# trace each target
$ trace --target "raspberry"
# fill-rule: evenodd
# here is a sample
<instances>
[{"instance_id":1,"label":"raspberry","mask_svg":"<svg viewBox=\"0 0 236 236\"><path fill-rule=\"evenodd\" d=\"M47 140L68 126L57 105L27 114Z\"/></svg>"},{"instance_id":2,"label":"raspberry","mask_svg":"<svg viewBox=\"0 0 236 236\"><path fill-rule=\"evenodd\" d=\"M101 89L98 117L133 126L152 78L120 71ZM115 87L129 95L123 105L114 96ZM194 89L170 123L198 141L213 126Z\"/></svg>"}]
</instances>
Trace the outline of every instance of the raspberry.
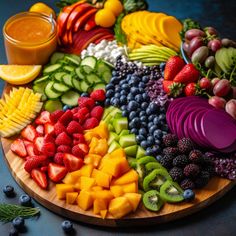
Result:
<instances>
[{"instance_id":1,"label":"raspberry","mask_svg":"<svg viewBox=\"0 0 236 236\"><path fill-rule=\"evenodd\" d=\"M52 134L50 132L48 135L47 133L44 137L44 142L47 143L55 143L55 140Z\"/></svg>"},{"instance_id":2,"label":"raspberry","mask_svg":"<svg viewBox=\"0 0 236 236\"><path fill-rule=\"evenodd\" d=\"M98 126L99 123L97 119L93 117L89 118L88 118L83 125L83 127L85 130L94 128L94 127Z\"/></svg>"},{"instance_id":3,"label":"raspberry","mask_svg":"<svg viewBox=\"0 0 236 236\"><path fill-rule=\"evenodd\" d=\"M102 106L96 106L91 110L90 114L92 118L93 117L97 119L97 120L101 120L103 113L104 110Z\"/></svg>"},{"instance_id":4,"label":"raspberry","mask_svg":"<svg viewBox=\"0 0 236 236\"><path fill-rule=\"evenodd\" d=\"M74 114L78 112L79 108L80 107L76 107L72 109L71 108L71 112Z\"/></svg>"},{"instance_id":5,"label":"raspberry","mask_svg":"<svg viewBox=\"0 0 236 236\"><path fill-rule=\"evenodd\" d=\"M73 141L75 140L79 142L80 143L85 143L86 142L83 134L79 133L74 133L73 136L74 140Z\"/></svg>"},{"instance_id":6,"label":"raspberry","mask_svg":"<svg viewBox=\"0 0 236 236\"><path fill-rule=\"evenodd\" d=\"M83 158L84 157L84 153L80 148L78 145L75 145L72 149L72 154L76 156L76 157L80 157Z\"/></svg>"},{"instance_id":7,"label":"raspberry","mask_svg":"<svg viewBox=\"0 0 236 236\"><path fill-rule=\"evenodd\" d=\"M84 97L80 97L78 100L78 104L80 108L85 107L86 107L90 110L94 107L95 103L93 99L92 98Z\"/></svg>"},{"instance_id":8,"label":"raspberry","mask_svg":"<svg viewBox=\"0 0 236 236\"><path fill-rule=\"evenodd\" d=\"M67 110L59 119L59 123L60 121L64 126L65 124L65 126L69 124L69 123L73 118L73 112L72 114L71 110Z\"/></svg>"},{"instance_id":9,"label":"raspberry","mask_svg":"<svg viewBox=\"0 0 236 236\"><path fill-rule=\"evenodd\" d=\"M40 166L42 166L47 159L47 156L42 155L40 156L32 156L27 159L24 166L24 169L29 173L34 169Z\"/></svg>"},{"instance_id":10,"label":"raspberry","mask_svg":"<svg viewBox=\"0 0 236 236\"><path fill-rule=\"evenodd\" d=\"M54 111L54 112L50 114L50 118L53 123L55 124L64 113L65 112L61 110L58 110Z\"/></svg>"},{"instance_id":11,"label":"raspberry","mask_svg":"<svg viewBox=\"0 0 236 236\"><path fill-rule=\"evenodd\" d=\"M56 149L55 144L53 143L47 143L43 144L42 148L42 152L45 156L50 157L54 156Z\"/></svg>"},{"instance_id":12,"label":"raspberry","mask_svg":"<svg viewBox=\"0 0 236 236\"><path fill-rule=\"evenodd\" d=\"M90 116L90 115L89 111L87 107L82 107L84 108L80 108L73 116L73 119L76 120L82 124L85 120L86 119Z\"/></svg>"},{"instance_id":13,"label":"raspberry","mask_svg":"<svg viewBox=\"0 0 236 236\"><path fill-rule=\"evenodd\" d=\"M55 143L57 146L62 145L71 145L72 143L72 139L68 136L66 132L61 132L63 133L60 133L57 137L55 141Z\"/></svg>"},{"instance_id":14,"label":"raspberry","mask_svg":"<svg viewBox=\"0 0 236 236\"><path fill-rule=\"evenodd\" d=\"M90 98L94 99L96 101L104 101L106 97L105 95L105 91L102 89L98 89L94 91L90 94Z\"/></svg>"},{"instance_id":15,"label":"raspberry","mask_svg":"<svg viewBox=\"0 0 236 236\"><path fill-rule=\"evenodd\" d=\"M66 129L69 135L70 133L71 135L75 133L81 133L83 132L83 128L82 127L79 123L75 121L71 121L68 125Z\"/></svg>"},{"instance_id":16,"label":"raspberry","mask_svg":"<svg viewBox=\"0 0 236 236\"><path fill-rule=\"evenodd\" d=\"M57 152L66 153L71 153L71 147L67 145L61 145L57 147Z\"/></svg>"},{"instance_id":17,"label":"raspberry","mask_svg":"<svg viewBox=\"0 0 236 236\"><path fill-rule=\"evenodd\" d=\"M54 125L54 132L56 136L63 132L66 132L66 128L65 127L62 123L58 122Z\"/></svg>"},{"instance_id":18,"label":"raspberry","mask_svg":"<svg viewBox=\"0 0 236 236\"><path fill-rule=\"evenodd\" d=\"M56 153L53 159L53 160L56 164L63 165L64 165L63 161L64 153L60 152Z\"/></svg>"},{"instance_id":19,"label":"raspberry","mask_svg":"<svg viewBox=\"0 0 236 236\"><path fill-rule=\"evenodd\" d=\"M74 139L73 142L73 146L74 146L81 143L79 140Z\"/></svg>"}]
</instances>

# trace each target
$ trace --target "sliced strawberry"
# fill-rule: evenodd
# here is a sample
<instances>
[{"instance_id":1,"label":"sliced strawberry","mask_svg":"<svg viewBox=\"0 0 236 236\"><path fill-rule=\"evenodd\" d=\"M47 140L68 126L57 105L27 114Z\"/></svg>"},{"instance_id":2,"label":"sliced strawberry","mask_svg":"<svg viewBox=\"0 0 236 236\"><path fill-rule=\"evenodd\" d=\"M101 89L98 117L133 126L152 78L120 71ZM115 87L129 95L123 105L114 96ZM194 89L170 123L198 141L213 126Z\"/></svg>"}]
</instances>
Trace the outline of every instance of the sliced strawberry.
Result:
<instances>
[{"instance_id":1,"label":"sliced strawberry","mask_svg":"<svg viewBox=\"0 0 236 236\"><path fill-rule=\"evenodd\" d=\"M28 156L33 156L41 154L40 153L35 147L33 143L30 143L25 146L27 151Z\"/></svg>"},{"instance_id":2,"label":"sliced strawberry","mask_svg":"<svg viewBox=\"0 0 236 236\"><path fill-rule=\"evenodd\" d=\"M48 185L47 177L45 173L38 169L33 169L31 172L31 176L32 178L39 186L40 187L43 189L46 189Z\"/></svg>"},{"instance_id":3,"label":"sliced strawberry","mask_svg":"<svg viewBox=\"0 0 236 236\"><path fill-rule=\"evenodd\" d=\"M65 126L69 124L69 123L73 118L73 112L72 114L71 110L67 110L59 119L59 123L60 121L64 126L65 124Z\"/></svg>"},{"instance_id":4,"label":"sliced strawberry","mask_svg":"<svg viewBox=\"0 0 236 236\"><path fill-rule=\"evenodd\" d=\"M62 123L58 122L54 125L54 131L55 135L58 135L63 132L66 132L66 128Z\"/></svg>"},{"instance_id":5,"label":"sliced strawberry","mask_svg":"<svg viewBox=\"0 0 236 236\"><path fill-rule=\"evenodd\" d=\"M54 133L54 125L51 123L46 123L44 127L45 127L45 134Z\"/></svg>"},{"instance_id":6,"label":"sliced strawberry","mask_svg":"<svg viewBox=\"0 0 236 236\"><path fill-rule=\"evenodd\" d=\"M44 165L46 160L47 160L47 157L42 155L38 156L31 156L28 158L27 159L24 166L24 169L29 173L34 169L40 167Z\"/></svg>"},{"instance_id":7,"label":"sliced strawberry","mask_svg":"<svg viewBox=\"0 0 236 236\"><path fill-rule=\"evenodd\" d=\"M59 182L64 178L68 171L66 167L53 163L50 163L48 166L48 175L51 180L57 183L58 182Z\"/></svg>"},{"instance_id":8,"label":"sliced strawberry","mask_svg":"<svg viewBox=\"0 0 236 236\"><path fill-rule=\"evenodd\" d=\"M41 151L43 155L48 156L46 157L50 157L54 156L55 152L56 152L56 148L54 143L44 143L42 147L42 151Z\"/></svg>"},{"instance_id":9,"label":"sliced strawberry","mask_svg":"<svg viewBox=\"0 0 236 236\"><path fill-rule=\"evenodd\" d=\"M17 139L12 142L14 143L12 143L10 148L12 152L13 152L19 156L22 157L26 157L27 155L27 151L23 140L21 139Z\"/></svg>"},{"instance_id":10,"label":"sliced strawberry","mask_svg":"<svg viewBox=\"0 0 236 236\"><path fill-rule=\"evenodd\" d=\"M38 135L36 130L34 126L32 125L27 125L26 128L24 128L21 132L21 136L29 141L33 142L34 140Z\"/></svg>"},{"instance_id":11,"label":"sliced strawberry","mask_svg":"<svg viewBox=\"0 0 236 236\"><path fill-rule=\"evenodd\" d=\"M44 111L40 113L40 114L35 121L36 124L45 124L51 122L50 117L50 113L48 111Z\"/></svg>"},{"instance_id":12,"label":"sliced strawberry","mask_svg":"<svg viewBox=\"0 0 236 236\"><path fill-rule=\"evenodd\" d=\"M72 151L71 151L73 155L80 158L84 158L85 154L78 145L80 143L76 144L77 145L73 146Z\"/></svg>"},{"instance_id":13,"label":"sliced strawberry","mask_svg":"<svg viewBox=\"0 0 236 236\"><path fill-rule=\"evenodd\" d=\"M54 111L54 112L50 114L50 118L53 123L55 124L64 113L64 111L62 110L58 110Z\"/></svg>"},{"instance_id":14,"label":"sliced strawberry","mask_svg":"<svg viewBox=\"0 0 236 236\"><path fill-rule=\"evenodd\" d=\"M69 135L70 133L71 135L75 133L82 133L83 131L83 129L81 125L77 122L73 120L74 121L71 121L68 125L66 129Z\"/></svg>"},{"instance_id":15,"label":"sliced strawberry","mask_svg":"<svg viewBox=\"0 0 236 236\"><path fill-rule=\"evenodd\" d=\"M43 166L39 169L43 172L47 172L48 170L48 166Z\"/></svg>"},{"instance_id":16,"label":"sliced strawberry","mask_svg":"<svg viewBox=\"0 0 236 236\"><path fill-rule=\"evenodd\" d=\"M70 172L75 171L79 169L83 166L83 159L75 156L74 155L65 153L63 159L64 164L68 171Z\"/></svg>"},{"instance_id":17,"label":"sliced strawberry","mask_svg":"<svg viewBox=\"0 0 236 236\"><path fill-rule=\"evenodd\" d=\"M44 126L42 125L38 125L36 128L37 133L40 135L44 135Z\"/></svg>"},{"instance_id":18,"label":"sliced strawberry","mask_svg":"<svg viewBox=\"0 0 236 236\"><path fill-rule=\"evenodd\" d=\"M44 137L37 137L34 141L35 148L40 152L42 152L42 148L44 143Z\"/></svg>"},{"instance_id":19,"label":"sliced strawberry","mask_svg":"<svg viewBox=\"0 0 236 236\"><path fill-rule=\"evenodd\" d=\"M81 143L78 144L78 145L81 150L83 151L84 155L85 155L89 152L89 148L87 144Z\"/></svg>"},{"instance_id":20,"label":"sliced strawberry","mask_svg":"<svg viewBox=\"0 0 236 236\"><path fill-rule=\"evenodd\" d=\"M55 143L55 139L52 133L48 133L50 134L46 134L44 137L44 142L47 143Z\"/></svg>"},{"instance_id":21,"label":"sliced strawberry","mask_svg":"<svg viewBox=\"0 0 236 236\"><path fill-rule=\"evenodd\" d=\"M27 146L25 145L30 144L33 143L27 140L25 140L23 138L24 145Z\"/></svg>"}]
</instances>

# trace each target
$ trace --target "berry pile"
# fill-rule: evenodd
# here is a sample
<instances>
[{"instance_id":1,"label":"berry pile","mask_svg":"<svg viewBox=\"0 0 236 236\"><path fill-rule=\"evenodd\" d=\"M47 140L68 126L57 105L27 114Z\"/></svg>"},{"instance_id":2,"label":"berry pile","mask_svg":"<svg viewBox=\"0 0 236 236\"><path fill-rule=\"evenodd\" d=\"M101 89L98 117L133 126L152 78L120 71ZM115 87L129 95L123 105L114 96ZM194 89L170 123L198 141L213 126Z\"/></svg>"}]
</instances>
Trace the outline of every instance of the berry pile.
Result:
<instances>
[{"instance_id":1,"label":"berry pile","mask_svg":"<svg viewBox=\"0 0 236 236\"><path fill-rule=\"evenodd\" d=\"M206 157L199 149L195 149L194 145L190 139L184 138L180 140L173 134L168 134L163 137L163 144L165 147L163 150L162 155L159 156L159 162L168 170L170 175L174 181L178 182L183 189L188 189L201 188L205 186L214 174L214 167L213 163L210 158Z\"/></svg>"},{"instance_id":2,"label":"berry pile","mask_svg":"<svg viewBox=\"0 0 236 236\"><path fill-rule=\"evenodd\" d=\"M118 107L122 110L122 116L128 117L130 132L136 135L136 139L139 145L146 150L146 154L156 156L161 150L161 139L163 135L167 134L168 128L166 124L165 107L161 107L157 104L151 101L145 89L146 85L151 78L156 79L160 78L160 70L158 66L138 68L134 63L124 63L119 59L118 59L115 70L112 72L113 76L110 81L110 82L106 87L106 96L105 105L107 106L112 105Z\"/></svg>"}]
</instances>

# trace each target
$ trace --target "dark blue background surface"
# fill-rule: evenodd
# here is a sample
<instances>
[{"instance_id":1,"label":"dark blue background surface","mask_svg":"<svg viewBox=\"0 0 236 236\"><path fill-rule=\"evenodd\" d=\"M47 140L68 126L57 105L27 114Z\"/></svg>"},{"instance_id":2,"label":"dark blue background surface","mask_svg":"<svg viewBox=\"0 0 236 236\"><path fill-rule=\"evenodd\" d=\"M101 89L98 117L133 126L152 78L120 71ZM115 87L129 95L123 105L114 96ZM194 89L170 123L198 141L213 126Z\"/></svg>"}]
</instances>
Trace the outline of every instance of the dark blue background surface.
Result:
<instances>
[{"instance_id":1,"label":"dark blue background surface","mask_svg":"<svg viewBox=\"0 0 236 236\"><path fill-rule=\"evenodd\" d=\"M200 212L193 215L171 223L137 229L133 228L127 229L111 229L78 223L74 223L76 231L76 235L108 235L162 235L166 236L173 235L177 235L186 236L184 235L231 236L236 235L236 187L215 203ZM230 0L225 1L217 0L200 0L196 1L172 0L149 0L151 10L164 12L168 14L173 15L181 19L189 17L199 21L204 26L213 26L217 28L223 37L230 37L236 40L236 0ZM28 232L24 235L37 236L57 236L64 235L61 229L61 222L64 218L57 215L49 211L39 204L35 203L35 205L40 207L41 211L41 215L38 220L30 219L26 221L27 229ZM28 10L31 5L38 1L28 0L0 0L0 28L2 29L3 24L10 16L22 11ZM2 153L0 149L0 190L5 184L10 184L14 186L17 193L17 197L10 200L5 198L1 190L0 192L0 202L17 203L19 195L23 193L21 189L13 179L5 163ZM0 38L0 64L6 63L3 42L1 33ZM0 225L0 236L8 235L10 224ZM54 7L56 1L48 0L47 3ZM0 79L0 92L2 91L4 83Z\"/></svg>"}]
</instances>

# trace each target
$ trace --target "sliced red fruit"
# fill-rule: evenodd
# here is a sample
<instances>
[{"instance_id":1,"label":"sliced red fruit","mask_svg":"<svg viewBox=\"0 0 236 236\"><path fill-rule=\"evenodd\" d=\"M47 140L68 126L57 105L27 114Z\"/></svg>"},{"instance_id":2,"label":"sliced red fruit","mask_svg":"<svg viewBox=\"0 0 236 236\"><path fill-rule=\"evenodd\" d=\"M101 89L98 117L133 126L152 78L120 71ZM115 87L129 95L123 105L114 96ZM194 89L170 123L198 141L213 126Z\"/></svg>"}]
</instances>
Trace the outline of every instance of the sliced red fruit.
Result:
<instances>
[{"instance_id":1,"label":"sliced red fruit","mask_svg":"<svg viewBox=\"0 0 236 236\"><path fill-rule=\"evenodd\" d=\"M45 134L53 133L54 131L54 125L51 123L46 123L45 126Z\"/></svg>"},{"instance_id":2,"label":"sliced red fruit","mask_svg":"<svg viewBox=\"0 0 236 236\"><path fill-rule=\"evenodd\" d=\"M47 172L48 170L48 166L43 166L39 169L43 172Z\"/></svg>"},{"instance_id":3,"label":"sliced red fruit","mask_svg":"<svg viewBox=\"0 0 236 236\"><path fill-rule=\"evenodd\" d=\"M85 32L86 31L89 31L95 27L96 27L95 16L96 13L93 13L95 14L91 15L84 27Z\"/></svg>"},{"instance_id":4,"label":"sliced red fruit","mask_svg":"<svg viewBox=\"0 0 236 236\"><path fill-rule=\"evenodd\" d=\"M22 139L17 139L12 142L14 143L12 143L10 148L12 152L16 153L18 156L22 157L26 157L27 155L27 153L24 142Z\"/></svg>"},{"instance_id":5,"label":"sliced red fruit","mask_svg":"<svg viewBox=\"0 0 236 236\"><path fill-rule=\"evenodd\" d=\"M50 113L48 111L44 111L40 113L40 114L35 121L36 124L45 124L51 122L50 117Z\"/></svg>"},{"instance_id":6,"label":"sliced red fruit","mask_svg":"<svg viewBox=\"0 0 236 236\"><path fill-rule=\"evenodd\" d=\"M25 146L27 151L28 156L33 156L41 154L39 152L35 147L33 143L30 143Z\"/></svg>"},{"instance_id":7,"label":"sliced red fruit","mask_svg":"<svg viewBox=\"0 0 236 236\"><path fill-rule=\"evenodd\" d=\"M42 148L44 144L44 137L38 137L34 140L34 144L36 148L39 152L42 152Z\"/></svg>"},{"instance_id":8,"label":"sliced red fruit","mask_svg":"<svg viewBox=\"0 0 236 236\"><path fill-rule=\"evenodd\" d=\"M24 169L29 173L34 169L45 165L48 164L48 161L46 156L42 155L38 156L31 156L27 157L27 159L24 165Z\"/></svg>"},{"instance_id":9,"label":"sliced red fruit","mask_svg":"<svg viewBox=\"0 0 236 236\"><path fill-rule=\"evenodd\" d=\"M53 163L49 163L48 168L48 175L51 180L57 183L58 182L59 182L64 178L68 171L66 167Z\"/></svg>"},{"instance_id":10,"label":"sliced red fruit","mask_svg":"<svg viewBox=\"0 0 236 236\"><path fill-rule=\"evenodd\" d=\"M81 150L82 150L85 155L88 154L89 150L89 149L88 145L83 143L78 143L80 144L77 144Z\"/></svg>"},{"instance_id":11,"label":"sliced red fruit","mask_svg":"<svg viewBox=\"0 0 236 236\"><path fill-rule=\"evenodd\" d=\"M42 147L42 151L43 155L47 156L48 157L53 157L56 151L56 148L54 143L45 143L45 141Z\"/></svg>"},{"instance_id":12,"label":"sliced red fruit","mask_svg":"<svg viewBox=\"0 0 236 236\"><path fill-rule=\"evenodd\" d=\"M43 189L46 189L48 185L47 177L45 173L42 171L38 169L33 169L31 172L31 176L32 178L39 186L40 187Z\"/></svg>"},{"instance_id":13,"label":"sliced red fruit","mask_svg":"<svg viewBox=\"0 0 236 236\"><path fill-rule=\"evenodd\" d=\"M50 114L50 118L53 124L54 123L55 124L58 120L64 113L64 111L62 110L58 110L54 111L54 112Z\"/></svg>"},{"instance_id":14,"label":"sliced red fruit","mask_svg":"<svg viewBox=\"0 0 236 236\"><path fill-rule=\"evenodd\" d=\"M36 125L36 130L39 135L44 135L44 126L42 125L38 125L37 127Z\"/></svg>"},{"instance_id":15,"label":"sliced red fruit","mask_svg":"<svg viewBox=\"0 0 236 236\"><path fill-rule=\"evenodd\" d=\"M36 130L34 126L32 125L27 125L26 128L23 129L21 133L21 136L29 141L33 142L34 140L38 135Z\"/></svg>"},{"instance_id":16,"label":"sliced red fruit","mask_svg":"<svg viewBox=\"0 0 236 236\"><path fill-rule=\"evenodd\" d=\"M74 155L65 153L63 159L64 164L68 171L70 172L75 171L79 169L83 166L83 159L75 156Z\"/></svg>"},{"instance_id":17,"label":"sliced red fruit","mask_svg":"<svg viewBox=\"0 0 236 236\"><path fill-rule=\"evenodd\" d=\"M48 133L50 134L46 134L44 137L44 142L47 143L55 143L55 139L53 135L51 134L53 133Z\"/></svg>"}]
</instances>

